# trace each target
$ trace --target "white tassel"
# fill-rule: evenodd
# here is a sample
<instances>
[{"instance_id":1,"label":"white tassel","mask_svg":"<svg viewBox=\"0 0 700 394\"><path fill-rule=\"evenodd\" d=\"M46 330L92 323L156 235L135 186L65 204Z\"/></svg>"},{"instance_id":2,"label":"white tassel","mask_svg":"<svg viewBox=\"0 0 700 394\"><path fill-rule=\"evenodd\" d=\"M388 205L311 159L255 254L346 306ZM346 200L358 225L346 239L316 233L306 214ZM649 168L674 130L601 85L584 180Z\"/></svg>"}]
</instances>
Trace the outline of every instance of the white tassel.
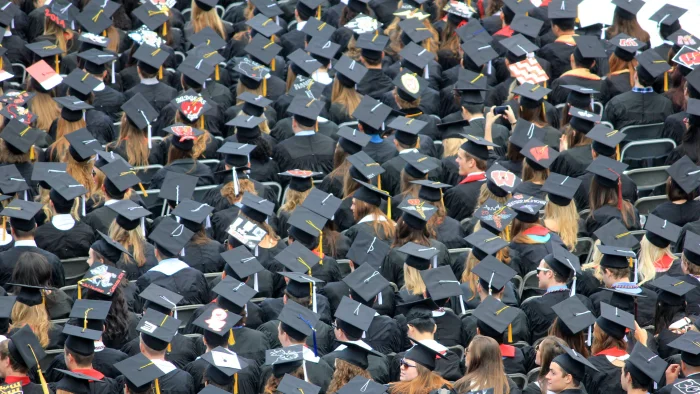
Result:
<instances>
[{"instance_id":1,"label":"white tassel","mask_svg":"<svg viewBox=\"0 0 700 394\"><path fill-rule=\"evenodd\" d=\"M151 142L152 135L152 128L150 124L149 124L147 128L148 140L148 148L151 149L152 149L152 140Z\"/></svg>"},{"instance_id":2,"label":"white tassel","mask_svg":"<svg viewBox=\"0 0 700 394\"><path fill-rule=\"evenodd\" d=\"M115 64L116 60L112 62L111 73L111 78L112 84L114 84L116 83L115 72Z\"/></svg>"},{"instance_id":3,"label":"white tassel","mask_svg":"<svg viewBox=\"0 0 700 394\"><path fill-rule=\"evenodd\" d=\"M259 253L259 250L257 244L254 250L254 253L255 257L258 257Z\"/></svg>"},{"instance_id":4,"label":"white tassel","mask_svg":"<svg viewBox=\"0 0 700 394\"><path fill-rule=\"evenodd\" d=\"M144 237L146 237L145 219L145 217L141 217L140 219L140 223L141 227Z\"/></svg>"},{"instance_id":5,"label":"white tassel","mask_svg":"<svg viewBox=\"0 0 700 394\"><path fill-rule=\"evenodd\" d=\"M85 217L86 215L86 203L84 194L81 198L82 206L82 216Z\"/></svg>"},{"instance_id":6,"label":"white tassel","mask_svg":"<svg viewBox=\"0 0 700 394\"><path fill-rule=\"evenodd\" d=\"M254 285L253 287L256 292L260 291L259 290L258 281L258 275L256 272L254 275Z\"/></svg>"},{"instance_id":7,"label":"white tassel","mask_svg":"<svg viewBox=\"0 0 700 394\"><path fill-rule=\"evenodd\" d=\"M492 74L492 61L489 61L488 63L487 70L487 74L490 75Z\"/></svg>"},{"instance_id":8,"label":"white tassel","mask_svg":"<svg viewBox=\"0 0 700 394\"><path fill-rule=\"evenodd\" d=\"M463 297L464 296L460 294L459 297L461 308L461 314L465 314L466 312Z\"/></svg>"},{"instance_id":9,"label":"white tassel","mask_svg":"<svg viewBox=\"0 0 700 394\"><path fill-rule=\"evenodd\" d=\"M206 218L206 223L205 227L206 229L211 228L211 223L209 214Z\"/></svg>"},{"instance_id":10,"label":"white tassel","mask_svg":"<svg viewBox=\"0 0 700 394\"><path fill-rule=\"evenodd\" d=\"M238 196L239 192L239 188L238 179L235 166L232 168L233 174L234 192L235 196Z\"/></svg>"},{"instance_id":11,"label":"white tassel","mask_svg":"<svg viewBox=\"0 0 700 394\"><path fill-rule=\"evenodd\" d=\"M378 304L381 305L382 305L383 301L382 296L382 292L380 291L378 295Z\"/></svg>"},{"instance_id":12,"label":"white tassel","mask_svg":"<svg viewBox=\"0 0 700 394\"><path fill-rule=\"evenodd\" d=\"M183 246L183 250L182 248L180 255L184 257L185 255L185 249Z\"/></svg>"},{"instance_id":13,"label":"white tassel","mask_svg":"<svg viewBox=\"0 0 700 394\"><path fill-rule=\"evenodd\" d=\"M317 308L316 286L315 284L312 284L312 301L313 311L314 313L318 313Z\"/></svg>"},{"instance_id":14,"label":"white tassel","mask_svg":"<svg viewBox=\"0 0 700 394\"><path fill-rule=\"evenodd\" d=\"M588 333L587 344L590 348L591 345L592 337L592 326L588 326Z\"/></svg>"},{"instance_id":15,"label":"white tassel","mask_svg":"<svg viewBox=\"0 0 700 394\"><path fill-rule=\"evenodd\" d=\"M634 279L633 283L638 283L638 261L635 257L634 262Z\"/></svg>"},{"instance_id":16,"label":"white tassel","mask_svg":"<svg viewBox=\"0 0 700 394\"><path fill-rule=\"evenodd\" d=\"M575 296L576 292L576 287L577 277L578 276L574 275L572 284L572 288L570 293L570 297L571 297Z\"/></svg>"},{"instance_id":17,"label":"white tassel","mask_svg":"<svg viewBox=\"0 0 700 394\"><path fill-rule=\"evenodd\" d=\"M27 201L28 201L28 195L26 189L24 192L24 200Z\"/></svg>"},{"instance_id":18,"label":"white tassel","mask_svg":"<svg viewBox=\"0 0 700 394\"><path fill-rule=\"evenodd\" d=\"M84 110L82 110L82 115L83 121L86 121L86 111Z\"/></svg>"},{"instance_id":19,"label":"white tassel","mask_svg":"<svg viewBox=\"0 0 700 394\"><path fill-rule=\"evenodd\" d=\"M433 263L432 261L433 268L437 268L437 255L433 257Z\"/></svg>"},{"instance_id":20,"label":"white tassel","mask_svg":"<svg viewBox=\"0 0 700 394\"><path fill-rule=\"evenodd\" d=\"M424 77L425 79L429 79L429 67L427 64L424 69Z\"/></svg>"},{"instance_id":21,"label":"white tassel","mask_svg":"<svg viewBox=\"0 0 700 394\"><path fill-rule=\"evenodd\" d=\"M601 31L600 39L603 40L605 36L605 26L606 25L602 24Z\"/></svg>"},{"instance_id":22,"label":"white tassel","mask_svg":"<svg viewBox=\"0 0 700 394\"><path fill-rule=\"evenodd\" d=\"M362 339L365 339L366 337L366 333L364 330L362 334Z\"/></svg>"},{"instance_id":23,"label":"white tassel","mask_svg":"<svg viewBox=\"0 0 700 394\"><path fill-rule=\"evenodd\" d=\"M302 365L303 366L304 378L305 381L308 382L308 376L306 367L305 360L303 360Z\"/></svg>"}]
</instances>

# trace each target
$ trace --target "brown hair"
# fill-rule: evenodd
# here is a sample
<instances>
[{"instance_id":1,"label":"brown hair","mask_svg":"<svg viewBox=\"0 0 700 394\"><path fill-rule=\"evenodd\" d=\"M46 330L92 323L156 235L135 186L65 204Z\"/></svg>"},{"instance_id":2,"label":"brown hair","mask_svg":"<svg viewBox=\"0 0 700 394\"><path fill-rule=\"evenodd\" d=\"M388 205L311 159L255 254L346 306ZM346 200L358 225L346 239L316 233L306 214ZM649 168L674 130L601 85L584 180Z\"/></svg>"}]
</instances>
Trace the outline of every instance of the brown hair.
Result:
<instances>
[{"instance_id":1,"label":"brown hair","mask_svg":"<svg viewBox=\"0 0 700 394\"><path fill-rule=\"evenodd\" d=\"M191 21L194 33L197 33L207 27L213 29L222 39L227 40L227 38L223 23L217 13L217 9L213 8L207 11L204 10L198 6L195 0L191 1Z\"/></svg>"},{"instance_id":2,"label":"brown hair","mask_svg":"<svg viewBox=\"0 0 700 394\"><path fill-rule=\"evenodd\" d=\"M34 92L35 95L28 105L28 109L36 115L36 127L46 132L49 130L53 121L59 118L61 111L57 103L53 98L53 89L48 93L35 90L32 83L28 82L28 90Z\"/></svg>"},{"instance_id":3,"label":"brown hair","mask_svg":"<svg viewBox=\"0 0 700 394\"><path fill-rule=\"evenodd\" d=\"M346 87L336 78L333 83L332 88L332 103L337 103L342 105L347 115L352 115L358 106L362 98L362 97L354 88Z\"/></svg>"},{"instance_id":4,"label":"brown hair","mask_svg":"<svg viewBox=\"0 0 700 394\"><path fill-rule=\"evenodd\" d=\"M548 331L548 335L555 337L566 343L567 346L583 355L584 357L588 358L589 354L584 335L584 331L580 331L579 333L571 335L568 333L561 330L561 323L558 317L555 317L555 319L550 327Z\"/></svg>"},{"instance_id":5,"label":"brown hair","mask_svg":"<svg viewBox=\"0 0 700 394\"><path fill-rule=\"evenodd\" d=\"M609 58L609 73L607 74L608 78L615 73L619 73L624 70L628 70L629 76L630 86L634 86L634 78L635 68L638 63L636 59L632 59L631 61L625 61L623 60L613 53Z\"/></svg>"},{"instance_id":6,"label":"brown hair","mask_svg":"<svg viewBox=\"0 0 700 394\"><path fill-rule=\"evenodd\" d=\"M333 161L334 169L329 175L331 178L344 177L344 174L348 173L351 163L345 159L350 155L337 143L334 153Z\"/></svg>"},{"instance_id":7,"label":"brown hair","mask_svg":"<svg viewBox=\"0 0 700 394\"><path fill-rule=\"evenodd\" d=\"M540 225L539 221L535 223L528 223L520 221L516 217L511 224L512 238L512 242L523 244L536 244L540 243L523 234L525 230L535 226Z\"/></svg>"},{"instance_id":8,"label":"brown hair","mask_svg":"<svg viewBox=\"0 0 700 394\"><path fill-rule=\"evenodd\" d=\"M520 106L520 118L526 120L535 124L539 127L544 127L548 125L548 122L544 110L543 112L544 103L534 108L529 108Z\"/></svg>"},{"instance_id":9,"label":"brown hair","mask_svg":"<svg viewBox=\"0 0 700 394\"><path fill-rule=\"evenodd\" d=\"M498 343L492 338L480 335L476 335L468 347L470 358L465 376L456 381L454 387L456 392L460 394L482 389L493 388L495 394L507 394L509 391L509 385L504 370L500 348Z\"/></svg>"},{"instance_id":10,"label":"brown hair","mask_svg":"<svg viewBox=\"0 0 700 394\"><path fill-rule=\"evenodd\" d=\"M529 164L527 160L524 160L522 168L522 181L525 182L529 181L537 184L544 183L547 179L550 172L548 168L540 169L536 169Z\"/></svg>"},{"instance_id":11,"label":"brown hair","mask_svg":"<svg viewBox=\"0 0 700 394\"><path fill-rule=\"evenodd\" d=\"M327 391L328 394L334 394L344 386L351 380L357 376L360 376L366 379L372 379L372 378L368 371L359 367L339 358L335 358L335 369Z\"/></svg>"},{"instance_id":12,"label":"brown hair","mask_svg":"<svg viewBox=\"0 0 700 394\"><path fill-rule=\"evenodd\" d=\"M311 188L303 192L296 191L289 188L287 192L287 197L284 205L279 208L280 211L291 212L298 206L300 206L311 191L313 189Z\"/></svg>"},{"instance_id":13,"label":"brown hair","mask_svg":"<svg viewBox=\"0 0 700 394\"><path fill-rule=\"evenodd\" d=\"M267 380L263 389L263 394L276 394L278 393L277 389L282 379L281 377L279 378L275 377L274 374L270 374L269 378ZM299 379L304 379L304 374L302 365L295 370L288 374ZM249 3L252 4L252 2Z\"/></svg>"},{"instance_id":14,"label":"brown hair","mask_svg":"<svg viewBox=\"0 0 700 394\"><path fill-rule=\"evenodd\" d=\"M618 339L610 336L601 329L596 322L593 329L593 336L591 349L591 353L595 355L604 350L612 348L616 348L622 350L627 350L627 343L622 339Z\"/></svg>"},{"instance_id":15,"label":"brown hair","mask_svg":"<svg viewBox=\"0 0 700 394\"><path fill-rule=\"evenodd\" d=\"M352 196L356 190L360 188L360 184L356 182L350 174L349 169L350 165L348 163L348 171L344 172L343 185L343 193L345 198ZM347 160L345 161L350 163Z\"/></svg>"},{"instance_id":16,"label":"brown hair","mask_svg":"<svg viewBox=\"0 0 700 394\"><path fill-rule=\"evenodd\" d=\"M127 230L118 225L115 219L111 224L109 228L109 237L115 241L123 245L126 249L131 251L132 258L126 254L122 254L125 263L130 264L135 264L139 267L143 267L146 262L146 249L145 245L146 241L141 231L141 227L139 226L132 230Z\"/></svg>"},{"instance_id":17,"label":"brown hair","mask_svg":"<svg viewBox=\"0 0 700 394\"><path fill-rule=\"evenodd\" d=\"M249 92L255 96L262 96L263 90L263 83L260 84L257 88L253 89L250 88L246 86L242 83L238 83L236 89L236 105L240 105L244 104L244 101L239 98L243 93L248 92Z\"/></svg>"},{"instance_id":18,"label":"brown hair","mask_svg":"<svg viewBox=\"0 0 700 394\"><path fill-rule=\"evenodd\" d=\"M1 133L0 136L0 141L2 141L2 145L0 145L0 163L3 163L4 165L9 164L32 163L37 161L37 153L38 149L33 145L30 149L34 150L34 159L30 160L31 150L26 153L20 153L18 154L13 152L9 149L5 140L1 138Z\"/></svg>"},{"instance_id":19,"label":"brown hair","mask_svg":"<svg viewBox=\"0 0 700 394\"><path fill-rule=\"evenodd\" d=\"M429 370L416 362L417 377L410 381L403 381L397 382L390 386L388 390L389 394L429 394L431 391L439 389L444 386L445 387L451 388L452 386L449 382L436 373Z\"/></svg>"},{"instance_id":20,"label":"brown hair","mask_svg":"<svg viewBox=\"0 0 700 394\"><path fill-rule=\"evenodd\" d=\"M354 198L353 203L355 205L354 218L357 222L364 217L369 215L373 215L375 219L372 222L372 227L374 232L379 235L384 234L385 239L389 239L394 238L396 232L394 221L383 213L379 207L367 203ZM379 217L385 217L386 221L378 220Z\"/></svg>"},{"instance_id":21,"label":"brown hair","mask_svg":"<svg viewBox=\"0 0 700 394\"><path fill-rule=\"evenodd\" d=\"M92 176L92 172L94 165L94 160L89 160L82 162L77 162L69 153L64 160L67 162L67 167L66 172L86 188L87 192L85 197L89 199L96 190L96 186Z\"/></svg>"},{"instance_id":22,"label":"brown hair","mask_svg":"<svg viewBox=\"0 0 700 394\"><path fill-rule=\"evenodd\" d=\"M183 124L198 128L205 133L196 138L191 153L191 158L195 160L207 158L202 155L205 153L207 145L210 143L213 138L210 132L206 128L203 113L197 120L191 121L182 115L177 110L174 121L177 123L183 123ZM168 136L172 139L172 135Z\"/></svg>"},{"instance_id":23,"label":"brown hair","mask_svg":"<svg viewBox=\"0 0 700 394\"><path fill-rule=\"evenodd\" d=\"M591 181L591 185L589 193L590 218L595 219L594 214L595 210L603 206L608 205L617 207L619 202L617 187L613 188L604 187L599 184L594 176ZM622 207L620 211L623 224L628 228L635 223L634 214L634 209L631 203L623 199L621 203Z\"/></svg>"},{"instance_id":24,"label":"brown hair","mask_svg":"<svg viewBox=\"0 0 700 394\"><path fill-rule=\"evenodd\" d=\"M9 358L10 362L10 366L12 370L20 373L25 374L28 372L28 368L20 362L22 360L15 360L11 355L9 351L9 344L10 340L5 340L0 343L0 359L4 360Z\"/></svg>"},{"instance_id":25,"label":"brown hair","mask_svg":"<svg viewBox=\"0 0 700 394\"><path fill-rule=\"evenodd\" d=\"M543 338L537 346L540 352L540 367L537 379L539 383L541 394L548 394L547 386L545 378L549 371L552 360L557 356L565 353L563 346L565 343L555 336L550 333L547 337ZM584 357L588 358L587 350L584 345L585 354L581 353ZM550 330L557 324L555 324L550 329ZM577 351L579 349L573 349Z\"/></svg>"},{"instance_id":26,"label":"brown hair","mask_svg":"<svg viewBox=\"0 0 700 394\"><path fill-rule=\"evenodd\" d=\"M119 141L124 141L126 153L126 158L131 165L136 166L145 166L149 165L148 159L149 157L149 151L146 139L147 138L141 130L136 127L127 117L126 113L123 113L120 122L120 130ZM118 142L114 142L107 147L109 148L113 147L116 148Z\"/></svg>"},{"instance_id":27,"label":"brown hair","mask_svg":"<svg viewBox=\"0 0 700 394\"><path fill-rule=\"evenodd\" d=\"M49 18L44 18L44 30L43 35L49 36L53 36L55 39L55 43L62 51L61 57L65 56L65 55L68 50L69 43L73 40L66 39L64 35L67 32L71 32L70 28L64 28L60 26L54 22Z\"/></svg>"},{"instance_id":28,"label":"brown hair","mask_svg":"<svg viewBox=\"0 0 700 394\"><path fill-rule=\"evenodd\" d=\"M232 205L236 203L241 201L245 191L252 194L257 195L254 184L251 180L247 179L239 179L239 191L238 195L235 194L235 190L234 186L233 181L229 182L222 187L220 191L221 196L227 199L228 202Z\"/></svg>"},{"instance_id":29,"label":"brown hair","mask_svg":"<svg viewBox=\"0 0 700 394\"><path fill-rule=\"evenodd\" d=\"M622 33L626 34L639 40L644 43L650 42L650 36L640 25L636 16L632 15L632 18L622 17L620 13L630 14L626 11L622 10L616 6L614 14L613 24L606 29L606 36L610 38L614 37Z\"/></svg>"}]
</instances>

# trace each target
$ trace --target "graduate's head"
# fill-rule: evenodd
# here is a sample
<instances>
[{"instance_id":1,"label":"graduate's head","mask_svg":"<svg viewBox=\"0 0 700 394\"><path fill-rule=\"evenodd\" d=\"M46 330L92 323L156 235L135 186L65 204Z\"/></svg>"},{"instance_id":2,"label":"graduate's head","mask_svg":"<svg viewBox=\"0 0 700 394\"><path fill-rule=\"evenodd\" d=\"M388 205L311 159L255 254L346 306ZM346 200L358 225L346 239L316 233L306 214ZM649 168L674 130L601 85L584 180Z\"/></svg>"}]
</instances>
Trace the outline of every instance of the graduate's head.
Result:
<instances>
[{"instance_id":1,"label":"graduate's head","mask_svg":"<svg viewBox=\"0 0 700 394\"><path fill-rule=\"evenodd\" d=\"M550 19L552 30L557 36L564 32L568 32L574 30L575 26L575 18L556 18L554 19Z\"/></svg>"},{"instance_id":2,"label":"graduate's head","mask_svg":"<svg viewBox=\"0 0 700 394\"><path fill-rule=\"evenodd\" d=\"M653 391L653 381L638 368L628 359L624 363L620 379L621 386L624 391L629 392L632 390L638 390Z\"/></svg>"},{"instance_id":3,"label":"graduate's head","mask_svg":"<svg viewBox=\"0 0 700 394\"><path fill-rule=\"evenodd\" d=\"M83 368L92 368L92 364L94 357L94 353L86 355L81 354L71 349L66 345L64 348L64 353L66 364L70 369Z\"/></svg>"},{"instance_id":4,"label":"graduate's head","mask_svg":"<svg viewBox=\"0 0 700 394\"><path fill-rule=\"evenodd\" d=\"M0 343L0 374L4 378L12 374L25 374L28 372L28 368L18 359L14 356L12 354L9 349L9 345L12 339L8 339Z\"/></svg>"},{"instance_id":5,"label":"graduate's head","mask_svg":"<svg viewBox=\"0 0 700 394\"><path fill-rule=\"evenodd\" d=\"M566 357L566 355L559 355L550 364L549 371L546 375L547 385L548 390L558 393L566 389L579 387L582 376L575 376L561 365L559 363L558 357Z\"/></svg>"},{"instance_id":6,"label":"graduate's head","mask_svg":"<svg viewBox=\"0 0 700 394\"><path fill-rule=\"evenodd\" d=\"M458 165L459 171L459 175L464 176L476 172L485 171L487 167L487 163L485 159L478 158L461 148L458 152L457 156L455 160Z\"/></svg>"}]
</instances>

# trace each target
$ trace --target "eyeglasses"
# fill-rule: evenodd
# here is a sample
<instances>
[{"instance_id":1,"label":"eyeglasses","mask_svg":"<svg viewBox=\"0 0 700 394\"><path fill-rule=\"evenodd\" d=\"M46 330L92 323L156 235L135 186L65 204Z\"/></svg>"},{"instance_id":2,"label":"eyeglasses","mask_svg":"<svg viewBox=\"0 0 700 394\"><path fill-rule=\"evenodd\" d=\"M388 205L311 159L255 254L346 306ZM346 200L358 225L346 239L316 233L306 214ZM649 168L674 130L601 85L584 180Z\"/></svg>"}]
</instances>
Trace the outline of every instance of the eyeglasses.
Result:
<instances>
[{"instance_id":1,"label":"eyeglasses","mask_svg":"<svg viewBox=\"0 0 700 394\"><path fill-rule=\"evenodd\" d=\"M406 362L405 359L402 358L400 361L400 366L403 368L407 368L405 369L412 368L416 368L416 365L411 365Z\"/></svg>"},{"instance_id":2,"label":"eyeglasses","mask_svg":"<svg viewBox=\"0 0 700 394\"><path fill-rule=\"evenodd\" d=\"M333 329L337 329L338 327L336 323L334 321L331 325Z\"/></svg>"},{"instance_id":3,"label":"eyeglasses","mask_svg":"<svg viewBox=\"0 0 700 394\"><path fill-rule=\"evenodd\" d=\"M551 271L551 269L538 267L537 266L536 271L541 272L547 272Z\"/></svg>"}]
</instances>

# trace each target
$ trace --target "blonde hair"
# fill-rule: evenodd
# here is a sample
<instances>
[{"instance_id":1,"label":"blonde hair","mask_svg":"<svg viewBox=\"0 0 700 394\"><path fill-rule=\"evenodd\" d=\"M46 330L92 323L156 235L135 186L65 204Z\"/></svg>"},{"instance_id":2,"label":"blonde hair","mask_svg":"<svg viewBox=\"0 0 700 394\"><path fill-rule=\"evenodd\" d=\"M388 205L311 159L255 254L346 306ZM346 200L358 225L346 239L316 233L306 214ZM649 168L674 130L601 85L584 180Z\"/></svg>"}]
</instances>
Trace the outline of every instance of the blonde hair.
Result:
<instances>
[{"instance_id":1,"label":"blonde hair","mask_svg":"<svg viewBox=\"0 0 700 394\"><path fill-rule=\"evenodd\" d=\"M82 162L76 161L69 153L65 159L67 166L66 172L87 189L86 198L90 198L97 188L92 177L92 172L94 164L94 160L89 160Z\"/></svg>"},{"instance_id":2,"label":"blonde hair","mask_svg":"<svg viewBox=\"0 0 700 394\"><path fill-rule=\"evenodd\" d=\"M359 105L362 97L354 88L350 88L345 86L336 78L333 83L332 88L332 103L337 103L342 104L349 117L351 116Z\"/></svg>"},{"instance_id":3,"label":"blonde hair","mask_svg":"<svg viewBox=\"0 0 700 394\"><path fill-rule=\"evenodd\" d=\"M655 278L656 274L655 262L665 256L675 259L676 258L670 250L670 245L664 248L659 248L650 242L645 235L640 242L640 250L638 254L638 284L640 285Z\"/></svg>"},{"instance_id":4,"label":"blonde hair","mask_svg":"<svg viewBox=\"0 0 700 394\"><path fill-rule=\"evenodd\" d=\"M261 132L269 135L270 134L270 130L267 118L266 117L265 113L264 113L260 116L263 120L258 126ZM249 116L251 115L246 113L242 110L240 110L237 116ZM236 104L239 105L241 104Z\"/></svg>"},{"instance_id":5,"label":"blonde hair","mask_svg":"<svg viewBox=\"0 0 700 394\"><path fill-rule=\"evenodd\" d=\"M50 222L55 212L50 206L49 202L50 200L50 189L45 189L39 185L38 190L39 188L39 195L34 199L38 202L42 204L42 211L45 215L46 219L46 222Z\"/></svg>"},{"instance_id":6,"label":"blonde hair","mask_svg":"<svg viewBox=\"0 0 700 394\"><path fill-rule=\"evenodd\" d=\"M505 205L510 198L511 198L511 194L506 195L505 197L501 197L497 196L491 192L486 183L483 183L480 188L480 191L478 199L478 203L477 207L483 205L488 199L492 199L501 205Z\"/></svg>"},{"instance_id":7,"label":"blonde hair","mask_svg":"<svg viewBox=\"0 0 700 394\"><path fill-rule=\"evenodd\" d=\"M38 339L42 347L46 348L49 344L49 332L53 326L50 320L46 307L43 303L35 306L29 306L20 302L16 302L13 307L10 318L11 322L9 329L9 331L23 327L28 324Z\"/></svg>"},{"instance_id":8,"label":"blonde hair","mask_svg":"<svg viewBox=\"0 0 700 394\"><path fill-rule=\"evenodd\" d=\"M456 156L462 144L466 143L466 138L446 138L448 139L443 139L442 143L443 149L443 158L447 157Z\"/></svg>"},{"instance_id":9,"label":"blonde hair","mask_svg":"<svg viewBox=\"0 0 700 394\"><path fill-rule=\"evenodd\" d=\"M191 17L191 21L194 33L198 33L205 28L209 27L215 31L222 39L227 40L227 38L223 23L218 15L215 7L207 11L204 10L198 6L195 0L191 1L191 8L192 12Z\"/></svg>"},{"instance_id":10,"label":"blonde hair","mask_svg":"<svg viewBox=\"0 0 700 394\"><path fill-rule=\"evenodd\" d=\"M147 136L128 119L126 113L123 113L120 122L121 126L120 128L119 141L124 141L127 160L132 166L145 166L149 165L149 150L146 140ZM108 146L108 148L117 146L118 142L114 142Z\"/></svg>"},{"instance_id":11,"label":"blonde hair","mask_svg":"<svg viewBox=\"0 0 700 394\"><path fill-rule=\"evenodd\" d=\"M592 253L590 262L583 265L581 270L586 270L590 269L595 271L593 273L595 278L602 282L602 274L600 270L600 262L602 258L602 254L599 250L597 246L601 244L600 240L596 240L592 249L591 253Z\"/></svg>"},{"instance_id":12,"label":"blonde hair","mask_svg":"<svg viewBox=\"0 0 700 394\"><path fill-rule=\"evenodd\" d=\"M65 161L70 144L65 137L69 134L86 127L86 121L82 118L74 122L67 121L60 116L57 118L56 139L52 146L53 154L56 161Z\"/></svg>"},{"instance_id":13,"label":"blonde hair","mask_svg":"<svg viewBox=\"0 0 700 394\"><path fill-rule=\"evenodd\" d=\"M61 110L51 94L38 91L31 88L32 84L28 82L29 89L35 93L35 95L28 105L28 109L36 115L36 127L46 132L49 130L53 121L59 118Z\"/></svg>"},{"instance_id":14,"label":"blonde hair","mask_svg":"<svg viewBox=\"0 0 700 394\"><path fill-rule=\"evenodd\" d=\"M220 192L221 196L227 199L228 202L232 205L236 203L241 201L245 191L252 194L257 195L253 182L248 179L239 179L239 192L236 196L233 181L229 182L223 186Z\"/></svg>"},{"instance_id":15,"label":"blonde hair","mask_svg":"<svg viewBox=\"0 0 700 394\"><path fill-rule=\"evenodd\" d=\"M303 192L296 191L289 188L287 192L287 197L284 205L279 208L280 211L291 212L298 206L300 206L311 191L313 189L311 188Z\"/></svg>"},{"instance_id":16,"label":"blonde hair","mask_svg":"<svg viewBox=\"0 0 700 394\"><path fill-rule=\"evenodd\" d=\"M422 295L428 290L420 274L419 270L404 263L404 279L405 287L409 292L410 294L417 295Z\"/></svg>"},{"instance_id":17,"label":"blonde hair","mask_svg":"<svg viewBox=\"0 0 700 394\"><path fill-rule=\"evenodd\" d=\"M574 202L572 199L567 206L562 206L552 203L547 195L548 202L545 206L544 211L544 224L548 219L555 222L557 227L554 231L558 233L560 237L569 250L573 251L576 245L579 225L578 222L579 216Z\"/></svg>"},{"instance_id":18,"label":"blonde hair","mask_svg":"<svg viewBox=\"0 0 700 394\"><path fill-rule=\"evenodd\" d=\"M60 26L54 22L49 18L44 18L44 30L43 35L54 36L55 40L55 45L59 47L63 53L59 56L63 57L68 50L68 42L69 40L65 38L64 33L67 32L73 32L68 28L64 28Z\"/></svg>"},{"instance_id":19,"label":"blonde hair","mask_svg":"<svg viewBox=\"0 0 700 394\"><path fill-rule=\"evenodd\" d=\"M123 245L127 250L131 250L132 259L129 255L123 253L124 262L128 264L135 264L139 267L145 266L146 260L146 250L145 245L146 241L142 232L141 225L132 230L127 230L123 228L114 220L109 227L109 236L115 241Z\"/></svg>"}]
</instances>

